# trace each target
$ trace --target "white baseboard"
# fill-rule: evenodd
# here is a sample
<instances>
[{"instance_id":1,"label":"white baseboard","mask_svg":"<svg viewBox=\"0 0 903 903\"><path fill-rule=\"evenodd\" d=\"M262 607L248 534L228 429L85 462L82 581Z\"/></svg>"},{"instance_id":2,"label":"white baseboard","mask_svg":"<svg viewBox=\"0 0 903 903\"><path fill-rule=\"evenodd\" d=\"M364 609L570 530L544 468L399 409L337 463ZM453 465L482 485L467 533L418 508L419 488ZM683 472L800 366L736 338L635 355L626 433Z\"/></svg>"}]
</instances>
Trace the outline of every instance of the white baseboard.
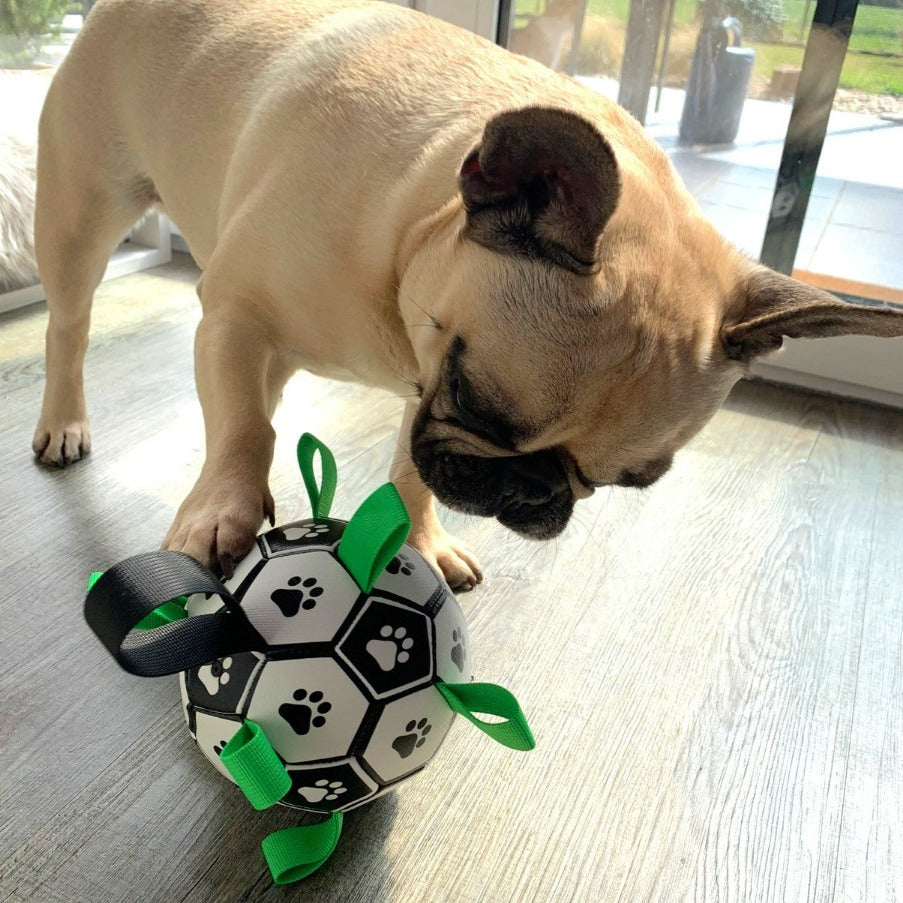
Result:
<instances>
[{"instance_id":1,"label":"white baseboard","mask_svg":"<svg viewBox=\"0 0 903 903\"><path fill-rule=\"evenodd\" d=\"M40 302L45 300L45 295L42 284L35 284L0 294L0 314L22 307L32 304Z\"/></svg>"},{"instance_id":2,"label":"white baseboard","mask_svg":"<svg viewBox=\"0 0 903 903\"><path fill-rule=\"evenodd\" d=\"M815 340L785 340L783 351L754 365L752 375L770 381L793 385L846 398L858 399L903 409L903 339L878 338L863 336L840 336Z\"/></svg>"},{"instance_id":3,"label":"white baseboard","mask_svg":"<svg viewBox=\"0 0 903 903\"><path fill-rule=\"evenodd\" d=\"M751 378L810 390L819 393L848 399L859 400L903 410L903 394L869 386L850 383L835 379L766 364L757 364Z\"/></svg>"}]
</instances>

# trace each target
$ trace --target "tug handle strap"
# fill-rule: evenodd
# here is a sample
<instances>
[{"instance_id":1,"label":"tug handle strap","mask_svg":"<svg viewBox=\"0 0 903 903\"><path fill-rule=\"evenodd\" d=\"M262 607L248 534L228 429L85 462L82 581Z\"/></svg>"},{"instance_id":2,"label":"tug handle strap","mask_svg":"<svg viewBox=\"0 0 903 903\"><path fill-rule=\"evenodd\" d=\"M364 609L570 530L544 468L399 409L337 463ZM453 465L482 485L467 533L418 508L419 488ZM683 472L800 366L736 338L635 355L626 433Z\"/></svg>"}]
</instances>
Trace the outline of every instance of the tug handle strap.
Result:
<instances>
[{"instance_id":1,"label":"tug handle strap","mask_svg":"<svg viewBox=\"0 0 903 903\"><path fill-rule=\"evenodd\" d=\"M505 688L491 683L448 683L440 682L435 685L452 710L464 717L497 742L512 749L526 751L534 749L536 744L531 729L517 700L512 693ZM479 713L505 719L491 722L478 717Z\"/></svg>"},{"instance_id":2,"label":"tug handle strap","mask_svg":"<svg viewBox=\"0 0 903 903\"><path fill-rule=\"evenodd\" d=\"M406 540L411 524L407 511L394 485L387 483L375 490L360 506L346 525L337 553L362 591L369 593L379 576ZM328 447L313 435L305 431L300 437L297 446L297 460L315 518L328 518L335 494L337 482L337 468L334 456ZM320 478L318 482L314 461L318 454L320 462Z\"/></svg>"},{"instance_id":3,"label":"tug handle strap","mask_svg":"<svg viewBox=\"0 0 903 903\"><path fill-rule=\"evenodd\" d=\"M183 552L155 551L127 558L102 574L92 574L83 613L92 630L123 669L136 675L151 677L177 673L237 653L266 647L265 641L253 627L238 602L211 571ZM385 484L370 495L347 523L336 553L363 592L370 592L376 580L404 542L410 529L410 519L393 484ZM335 459L328 447L308 432L298 441L297 458L315 517L328 518L336 487L337 473ZM185 608L186 596L195 593L217 594L226 606L218 612L188 617ZM321 476L318 481L314 468L314 459L319 455Z\"/></svg>"},{"instance_id":4,"label":"tug handle strap","mask_svg":"<svg viewBox=\"0 0 903 903\"><path fill-rule=\"evenodd\" d=\"M83 612L90 627L123 669L138 676L153 677L181 672L233 654L266 647L266 642L249 622L239 603L210 570L184 553L160 550L128 557L100 575L92 574ZM403 544L410 528L410 520L394 485L386 483L368 497L346 525L337 553L363 592L369 592L382 571ZM194 593L217 594L226 606L218 612L188 617L184 608L187 596ZM329 508L315 502L315 509L321 512Z\"/></svg>"},{"instance_id":5,"label":"tug handle strap","mask_svg":"<svg viewBox=\"0 0 903 903\"><path fill-rule=\"evenodd\" d=\"M149 677L173 674L237 653L263 647L263 640L249 622L235 599L211 571L183 552L157 551L132 556L113 566L100 576L93 575L84 606L84 615L88 625L123 669L132 674ZM215 613L187 617L177 598L198 592L215 594L222 598L225 608Z\"/></svg>"}]
</instances>

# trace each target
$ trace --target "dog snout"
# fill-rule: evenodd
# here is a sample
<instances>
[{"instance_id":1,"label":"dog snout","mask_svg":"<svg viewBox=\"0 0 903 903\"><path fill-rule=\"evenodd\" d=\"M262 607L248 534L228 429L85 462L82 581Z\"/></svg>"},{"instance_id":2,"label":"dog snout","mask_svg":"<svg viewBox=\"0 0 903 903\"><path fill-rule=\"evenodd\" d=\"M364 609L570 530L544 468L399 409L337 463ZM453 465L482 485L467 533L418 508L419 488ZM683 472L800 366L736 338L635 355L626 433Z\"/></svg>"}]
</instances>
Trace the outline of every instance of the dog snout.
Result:
<instances>
[{"instance_id":1,"label":"dog snout","mask_svg":"<svg viewBox=\"0 0 903 903\"><path fill-rule=\"evenodd\" d=\"M550 538L561 533L569 520L574 506L574 497L564 468L556 453L551 450L522 455L499 457L488 457L451 453L441 448L441 443L423 443L413 442L413 459L425 482L446 505L468 513L495 517L503 524L523 536L540 539Z\"/></svg>"},{"instance_id":2,"label":"dog snout","mask_svg":"<svg viewBox=\"0 0 903 903\"><path fill-rule=\"evenodd\" d=\"M564 471L553 452L542 452L534 455L515 457L503 460L503 481L501 489L503 497L516 499L523 504L539 506L547 504L556 496L569 491L569 485Z\"/></svg>"}]
</instances>

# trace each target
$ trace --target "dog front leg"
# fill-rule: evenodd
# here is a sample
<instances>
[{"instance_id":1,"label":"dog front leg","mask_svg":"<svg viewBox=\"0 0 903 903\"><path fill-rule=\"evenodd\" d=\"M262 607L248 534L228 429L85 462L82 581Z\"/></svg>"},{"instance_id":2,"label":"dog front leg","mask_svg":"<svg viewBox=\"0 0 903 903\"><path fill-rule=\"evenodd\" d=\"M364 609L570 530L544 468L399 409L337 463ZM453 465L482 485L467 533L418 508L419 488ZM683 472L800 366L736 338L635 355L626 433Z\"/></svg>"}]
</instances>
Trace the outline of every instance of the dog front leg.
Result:
<instances>
[{"instance_id":1,"label":"dog front leg","mask_svg":"<svg viewBox=\"0 0 903 903\"><path fill-rule=\"evenodd\" d=\"M195 376L205 424L206 456L199 479L180 507L163 544L164 548L182 551L207 565L218 565L227 576L233 571L235 562L249 551L263 519L274 520L274 502L267 483L273 456L275 434L270 420L291 369L280 358L269 335L252 313L234 305L204 313L195 338Z\"/></svg>"},{"instance_id":2,"label":"dog front leg","mask_svg":"<svg viewBox=\"0 0 903 903\"><path fill-rule=\"evenodd\" d=\"M447 532L438 519L433 495L422 481L410 455L410 440L411 430L417 410L417 402L409 400L406 404L396 452L390 472L390 479L397 489L406 507L411 520L411 531L407 542L416 549L435 567L440 570L452 588L472 588L482 580L482 568L472 552L459 540Z\"/></svg>"}]
</instances>

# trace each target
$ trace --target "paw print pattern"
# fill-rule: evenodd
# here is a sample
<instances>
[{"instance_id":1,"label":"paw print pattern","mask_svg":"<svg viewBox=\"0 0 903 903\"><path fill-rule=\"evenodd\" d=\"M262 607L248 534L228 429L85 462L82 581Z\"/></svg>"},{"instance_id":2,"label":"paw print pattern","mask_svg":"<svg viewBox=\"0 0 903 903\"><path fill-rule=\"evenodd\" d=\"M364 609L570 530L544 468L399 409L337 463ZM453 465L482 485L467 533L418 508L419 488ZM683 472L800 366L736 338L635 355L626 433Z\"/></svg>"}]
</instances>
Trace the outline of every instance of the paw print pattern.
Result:
<instances>
[{"instance_id":1,"label":"paw print pattern","mask_svg":"<svg viewBox=\"0 0 903 903\"><path fill-rule=\"evenodd\" d=\"M459 671L463 673L463 668L466 656L466 645L463 632L455 627L452 633L452 640L454 644L451 650L450 655L453 662Z\"/></svg>"},{"instance_id":2,"label":"paw print pattern","mask_svg":"<svg viewBox=\"0 0 903 903\"><path fill-rule=\"evenodd\" d=\"M402 664L408 661L410 657L409 651L414 644L413 638L407 636L407 630L403 627L394 628L389 625L385 625L379 630L380 639L375 638L369 641L366 646L366 650L377 663L383 671L388 672L394 669L397 664Z\"/></svg>"},{"instance_id":3,"label":"paw print pattern","mask_svg":"<svg viewBox=\"0 0 903 903\"><path fill-rule=\"evenodd\" d=\"M216 695L220 689L228 683L230 679L229 670L234 662L230 656L217 660L210 664L201 666L198 670L198 678L210 696Z\"/></svg>"},{"instance_id":4,"label":"paw print pattern","mask_svg":"<svg viewBox=\"0 0 903 903\"><path fill-rule=\"evenodd\" d=\"M347 789L341 781L337 780L320 779L315 782L313 786L305 786L298 789L298 793L309 803L315 804L325 801L334 801L347 792Z\"/></svg>"},{"instance_id":5,"label":"paw print pattern","mask_svg":"<svg viewBox=\"0 0 903 903\"><path fill-rule=\"evenodd\" d=\"M408 557L399 555L393 558L386 567L387 572L393 575L401 574L404 576L411 576L415 569L415 565Z\"/></svg>"},{"instance_id":6,"label":"paw print pattern","mask_svg":"<svg viewBox=\"0 0 903 903\"><path fill-rule=\"evenodd\" d=\"M294 576L287 581L288 587L277 589L271 594L271 599L279 608L285 617L294 617L301 610L309 611L315 607L318 599L324 592L323 588L318 585L316 578L310 577L303 579L299 576Z\"/></svg>"},{"instance_id":7,"label":"paw print pattern","mask_svg":"<svg viewBox=\"0 0 903 903\"><path fill-rule=\"evenodd\" d=\"M305 688L299 688L292 694L297 703L284 703L279 708L279 714L298 735L305 735L313 728L322 727L326 721L326 716L333 706L326 700L322 691L316 690L310 693Z\"/></svg>"},{"instance_id":8,"label":"paw print pattern","mask_svg":"<svg viewBox=\"0 0 903 903\"><path fill-rule=\"evenodd\" d=\"M220 757L228 741L224 740L220 740L217 744L214 745L213 750L216 756Z\"/></svg>"},{"instance_id":9,"label":"paw print pattern","mask_svg":"<svg viewBox=\"0 0 903 903\"><path fill-rule=\"evenodd\" d=\"M331 528L328 524L306 524L299 526L286 528L283 532L286 539L290 541L307 540L316 540L329 533Z\"/></svg>"},{"instance_id":10,"label":"paw print pattern","mask_svg":"<svg viewBox=\"0 0 903 903\"><path fill-rule=\"evenodd\" d=\"M401 758L407 758L418 748L422 747L426 742L426 738L433 727L426 717L416 720L411 720L406 724L404 733L395 738L391 745Z\"/></svg>"}]
</instances>

